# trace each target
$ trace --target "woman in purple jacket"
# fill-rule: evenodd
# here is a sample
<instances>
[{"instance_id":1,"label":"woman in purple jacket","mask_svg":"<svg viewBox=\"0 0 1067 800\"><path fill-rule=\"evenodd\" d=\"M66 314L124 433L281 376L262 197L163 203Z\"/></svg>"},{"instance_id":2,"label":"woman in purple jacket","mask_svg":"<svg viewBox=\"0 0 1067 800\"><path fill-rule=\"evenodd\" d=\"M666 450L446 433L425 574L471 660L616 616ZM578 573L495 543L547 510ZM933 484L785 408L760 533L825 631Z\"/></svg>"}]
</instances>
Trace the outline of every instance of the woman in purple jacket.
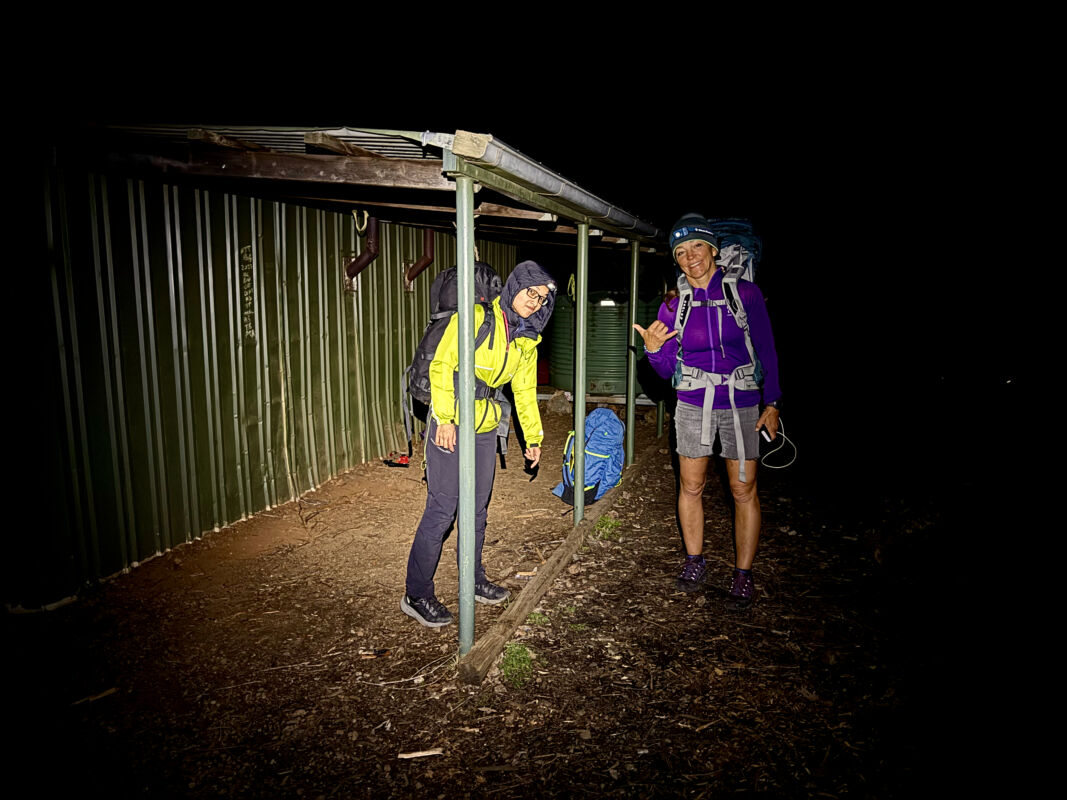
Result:
<instances>
[{"instance_id":1,"label":"woman in purple jacket","mask_svg":"<svg viewBox=\"0 0 1067 800\"><path fill-rule=\"evenodd\" d=\"M743 332L724 297L722 272L716 267L719 243L706 218L690 213L675 223L669 242L676 261L691 292L691 302L684 304L680 355L676 318L680 304L677 298L661 305L657 319L647 329L634 325L642 337L650 363L662 378L673 379L679 395L674 418L680 467L678 514L687 555L676 585L686 592L696 591L705 579L707 567L703 554L704 522L702 495L717 434L735 504L735 569L726 607L743 611L753 602L755 591L751 570L758 546L761 518L756 481L759 432L763 427L772 441L777 436L780 396L776 351L764 300L756 284L739 279L736 286L748 319L752 343L763 372L762 391L739 377L752 362ZM761 393L764 407L760 413Z\"/></svg>"}]
</instances>

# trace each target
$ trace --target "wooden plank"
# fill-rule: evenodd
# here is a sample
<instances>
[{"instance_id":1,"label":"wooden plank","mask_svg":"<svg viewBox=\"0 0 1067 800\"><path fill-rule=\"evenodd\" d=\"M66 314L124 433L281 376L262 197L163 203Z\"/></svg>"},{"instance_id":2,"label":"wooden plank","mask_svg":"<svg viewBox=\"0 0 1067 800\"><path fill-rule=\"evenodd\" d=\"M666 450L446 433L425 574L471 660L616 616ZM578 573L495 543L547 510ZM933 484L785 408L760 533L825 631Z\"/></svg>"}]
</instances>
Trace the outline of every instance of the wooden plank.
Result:
<instances>
[{"instance_id":1,"label":"wooden plank","mask_svg":"<svg viewBox=\"0 0 1067 800\"><path fill-rule=\"evenodd\" d=\"M187 133L188 140L197 141L229 149L269 152L270 148L260 144L233 137L229 137L210 130L200 129L190 129Z\"/></svg>"},{"instance_id":2,"label":"wooden plank","mask_svg":"<svg viewBox=\"0 0 1067 800\"><path fill-rule=\"evenodd\" d=\"M454 205L433 205L398 202L387 202L358 196L354 197L342 197L319 195L312 192L292 192L286 195L292 198L294 202L308 202L342 204L343 205L369 209L374 216L373 209L392 210L396 209L434 214L442 214L454 216L456 212ZM453 232L453 219L443 225Z\"/></svg>"},{"instance_id":3,"label":"wooden plank","mask_svg":"<svg viewBox=\"0 0 1067 800\"><path fill-rule=\"evenodd\" d=\"M476 213L481 215L517 218L550 224L557 221L556 216L542 211L504 206L500 204L483 202L477 206Z\"/></svg>"},{"instance_id":4,"label":"wooden plank","mask_svg":"<svg viewBox=\"0 0 1067 800\"><path fill-rule=\"evenodd\" d=\"M454 184L442 174L441 160L389 159L324 155L209 151L191 153L187 160L147 153L112 152L104 156L107 163L117 167L129 167L177 174L238 179L265 179L287 182L323 183L341 185L365 185L381 187L454 191Z\"/></svg>"},{"instance_id":5,"label":"wooden plank","mask_svg":"<svg viewBox=\"0 0 1067 800\"><path fill-rule=\"evenodd\" d=\"M641 466L650 461L655 451L663 446L662 441L657 440L629 467L625 470L620 484L605 494L598 503L596 519L591 516L582 520L556 549L523 591L512 601L493 627L478 639L467 654L458 663L458 677L465 683L477 685L483 681L488 671L518 627L535 608L559 575L571 563L571 556L576 553L598 519L618 502ZM598 505L610 501L604 506Z\"/></svg>"},{"instance_id":6,"label":"wooden plank","mask_svg":"<svg viewBox=\"0 0 1067 800\"><path fill-rule=\"evenodd\" d=\"M493 139L492 135L456 130L453 140L452 152L459 156L471 159L480 159L485 155L488 145Z\"/></svg>"},{"instance_id":7,"label":"wooden plank","mask_svg":"<svg viewBox=\"0 0 1067 800\"><path fill-rule=\"evenodd\" d=\"M324 149L344 155L374 158L386 158L386 157L337 138L323 131L309 131L304 134L305 144Z\"/></svg>"}]
</instances>

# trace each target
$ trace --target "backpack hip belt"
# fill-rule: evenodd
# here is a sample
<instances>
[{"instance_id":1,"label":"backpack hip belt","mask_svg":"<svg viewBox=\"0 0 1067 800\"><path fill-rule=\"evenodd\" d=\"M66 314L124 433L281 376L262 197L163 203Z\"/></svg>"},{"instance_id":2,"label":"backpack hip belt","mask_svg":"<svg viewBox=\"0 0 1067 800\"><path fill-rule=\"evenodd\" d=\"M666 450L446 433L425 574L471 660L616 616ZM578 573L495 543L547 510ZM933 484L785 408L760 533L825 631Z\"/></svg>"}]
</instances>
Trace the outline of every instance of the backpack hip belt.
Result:
<instances>
[{"instance_id":1,"label":"backpack hip belt","mask_svg":"<svg viewBox=\"0 0 1067 800\"><path fill-rule=\"evenodd\" d=\"M483 398L491 403L496 402L500 408L500 415L497 430L499 449L501 455L507 455L507 444L510 427L510 421L512 410L512 406L501 388L491 388L483 382L477 381L475 393L476 399Z\"/></svg>"},{"instance_id":2,"label":"backpack hip belt","mask_svg":"<svg viewBox=\"0 0 1067 800\"><path fill-rule=\"evenodd\" d=\"M735 402L735 390L759 390L760 386L755 377L755 365L750 364L739 367L729 374L708 373L694 367L685 366L679 361L672 382L676 390L693 391L704 389L702 412L700 441L701 445L710 447L713 443L712 427L713 423L712 417L715 387L721 385L727 385L739 460L739 477L742 483L747 483L745 446L740 418Z\"/></svg>"},{"instance_id":3,"label":"backpack hip belt","mask_svg":"<svg viewBox=\"0 0 1067 800\"><path fill-rule=\"evenodd\" d=\"M512 410L512 406L501 388L489 387L485 381L475 376L475 386L474 395L475 399L483 399L487 401L486 415L488 412L488 405L494 402L500 407L500 413L497 431L500 455L507 455L507 441L510 429L510 422ZM455 393L457 397L459 393L458 386L458 371L454 378Z\"/></svg>"}]
</instances>

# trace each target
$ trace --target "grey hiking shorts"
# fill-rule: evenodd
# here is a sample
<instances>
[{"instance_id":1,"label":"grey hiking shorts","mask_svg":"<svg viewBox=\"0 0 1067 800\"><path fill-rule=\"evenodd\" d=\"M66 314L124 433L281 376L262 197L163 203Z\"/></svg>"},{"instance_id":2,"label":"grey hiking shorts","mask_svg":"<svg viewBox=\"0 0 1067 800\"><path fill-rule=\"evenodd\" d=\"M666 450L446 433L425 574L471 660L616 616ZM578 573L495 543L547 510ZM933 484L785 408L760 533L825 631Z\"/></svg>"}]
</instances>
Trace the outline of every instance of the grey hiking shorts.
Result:
<instances>
[{"instance_id":1,"label":"grey hiking shorts","mask_svg":"<svg viewBox=\"0 0 1067 800\"><path fill-rule=\"evenodd\" d=\"M690 458L697 458L718 455L728 459L738 460L737 444L734 427L733 412L730 408L712 410L712 442L710 446L700 444L703 408L679 401L676 405L674 421L676 433L678 454ZM737 408L741 424L746 460L753 460L759 458L759 433L754 429L760 414L758 406Z\"/></svg>"}]
</instances>

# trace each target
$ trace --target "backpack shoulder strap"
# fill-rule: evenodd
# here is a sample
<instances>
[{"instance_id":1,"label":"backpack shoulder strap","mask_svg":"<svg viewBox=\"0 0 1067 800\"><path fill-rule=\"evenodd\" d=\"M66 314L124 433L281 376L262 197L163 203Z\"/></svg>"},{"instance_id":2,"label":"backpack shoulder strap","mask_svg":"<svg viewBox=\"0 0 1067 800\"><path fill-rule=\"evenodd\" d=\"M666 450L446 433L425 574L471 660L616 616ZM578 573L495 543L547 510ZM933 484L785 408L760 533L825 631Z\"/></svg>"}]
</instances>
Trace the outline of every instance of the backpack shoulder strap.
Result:
<instances>
[{"instance_id":1,"label":"backpack shoulder strap","mask_svg":"<svg viewBox=\"0 0 1067 800\"><path fill-rule=\"evenodd\" d=\"M475 341L475 350L488 338L489 340L489 348L493 350L495 338L495 316L491 303L479 303L485 312L482 322L476 334Z\"/></svg>"},{"instance_id":2,"label":"backpack shoulder strap","mask_svg":"<svg viewBox=\"0 0 1067 800\"><path fill-rule=\"evenodd\" d=\"M677 359L680 363L683 357L682 340L685 327L693 305L693 291L684 274L677 279L678 303L674 324L674 329L677 333L676 339L678 343Z\"/></svg>"},{"instance_id":3,"label":"backpack shoulder strap","mask_svg":"<svg viewBox=\"0 0 1067 800\"><path fill-rule=\"evenodd\" d=\"M745 271L745 264L735 263L724 267L722 280L725 303L729 305L735 321L743 333L751 364L757 365L757 372L761 375L762 371L757 358L752 340L746 312L737 285L738 280L742 277ZM679 276L677 283L679 302L674 328L677 333L678 346L676 359L680 368L683 364L684 356L682 338L687 320L694 305L701 304L694 301L692 289L684 274ZM721 305L723 301L712 301L711 305Z\"/></svg>"},{"instance_id":4,"label":"backpack shoulder strap","mask_svg":"<svg viewBox=\"0 0 1067 800\"><path fill-rule=\"evenodd\" d=\"M674 325L675 329L680 335L683 330L693 303L693 294L692 289L684 274L678 277L677 283L678 299L678 305Z\"/></svg>"},{"instance_id":5,"label":"backpack shoulder strap","mask_svg":"<svg viewBox=\"0 0 1067 800\"><path fill-rule=\"evenodd\" d=\"M737 282L743 275L745 270L743 265L737 264L724 270L722 283L724 295L737 322L738 326L747 331L747 316L737 286Z\"/></svg>"},{"instance_id":6,"label":"backpack shoulder strap","mask_svg":"<svg viewBox=\"0 0 1067 800\"><path fill-rule=\"evenodd\" d=\"M752 340L746 312L737 285L738 281L745 272L744 264L735 264L724 270L723 282L723 291L736 323L744 334L746 346L750 357L750 363L754 364L758 363Z\"/></svg>"}]
</instances>

